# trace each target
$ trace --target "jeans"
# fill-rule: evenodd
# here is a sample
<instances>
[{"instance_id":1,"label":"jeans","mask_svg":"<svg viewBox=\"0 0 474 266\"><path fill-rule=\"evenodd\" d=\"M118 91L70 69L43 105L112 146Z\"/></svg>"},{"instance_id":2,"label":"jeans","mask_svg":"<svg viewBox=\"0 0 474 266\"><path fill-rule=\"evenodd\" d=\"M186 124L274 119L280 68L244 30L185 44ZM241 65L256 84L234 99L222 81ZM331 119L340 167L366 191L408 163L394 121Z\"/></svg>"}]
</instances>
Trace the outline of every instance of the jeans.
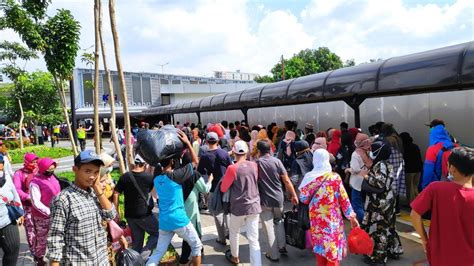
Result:
<instances>
[{"instance_id":1,"label":"jeans","mask_svg":"<svg viewBox=\"0 0 474 266\"><path fill-rule=\"evenodd\" d=\"M362 193L353 188L351 192L352 196L352 206L357 217L357 220L361 223L364 217L364 203L361 195Z\"/></svg>"},{"instance_id":2,"label":"jeans","mask_svg":"<svg viewBox=\"0 0 474 266\"><path fill-rule=\"evenodd\" d=\"M184 239L190 245L192 250L190 254L194 257L201 256L201 250L203 246L196 231L194 227L190 222L186 226L170 231L159 230L159 236L156 248L155 250L146 263L146 265L150 265L153 266L158 265L161 259L167 250L170 243L175 233L180 237Z\"/></svg>"},{"instance_id":3,"label":"jeans","mask_svg":"<svg viewBox=\"0 0 474 266\"><path fill-rule=\"evenodd\" d=\"M159 233L159 229L158 220L156 214L151 214L142 218L126 218L129 226L132 232L133 241L132 245L132 249L136 251L141 254L144 259L146 259L156 245L158 240ZM146 231L149 235L149 237L145 247L143 247L144 237Z\"/></svg>"},{"instance_id":4,"label":"jeans","mask_svg":"<svg viewBox=\"0 0 474 266\"><path fill-rule=\"evenodd\" d=\"M263 227L263 232L266 238L271 249L268 254L271 258L275 260L280 258L279 249L286 246L284 223L282 212L284 208L274 207L269 207L261 206L262 210L260 217Z\"/></svg>"},{"instance_id":5,"label":"jeans","mask_svg":"<svg viewBox=\"0 0 474 266\"><path fill-rule=\"evenodd\" d=\"M259 240L258 242L259 234L259 214L254 214L252 215L247 215L239 216L231 215L230 220L229 229L229 233L231 253L233 257L239 257L239 235L241 227L246 223L246 235L249 243L250 253L250 266L261 265L261 258Z\"/></svg>"}]
</instances>

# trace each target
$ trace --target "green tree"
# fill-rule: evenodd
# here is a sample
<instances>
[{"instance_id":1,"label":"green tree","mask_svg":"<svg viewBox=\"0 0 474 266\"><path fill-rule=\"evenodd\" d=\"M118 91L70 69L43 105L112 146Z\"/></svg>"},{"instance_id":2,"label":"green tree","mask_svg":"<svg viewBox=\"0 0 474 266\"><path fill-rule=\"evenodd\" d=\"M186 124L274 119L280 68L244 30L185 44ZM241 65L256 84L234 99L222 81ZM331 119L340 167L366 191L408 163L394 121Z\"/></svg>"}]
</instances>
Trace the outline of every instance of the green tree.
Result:
<instances>
[{"instance_id":1,"label":"green tree","mask_svg":"<svg viewBox=\"0 0 474 266\"><path fill-rule=\"evenodd\" d=\"M19 43L15 42L4 41L0 43L0 62L2 62L0 65L0 73L4 73L9 79L13 81L13 85L11 87L14 92L19 90L18 85L18 80L21 75L25 73L24 69L18 65L17 60L22 60L27 61L33 58L37 58L36 52L31 50ZM19 125L18 132L20 132L19 139L20 137L20 149L23 149L23 137L22 133L24 118L24 114L22 106L22 99L15 95L13 95L14 104L18 104L19 112L15 112L20 114L19 121ZM7 99L12 99L10 94L9 91L5 94L9 96ZM4 106L8 107L8 102L5 102Z\"/></svg>"},{"instance_id":2,"label":"green tree","mask_svg":"<svg viewBox=\"0 0 474 266\"><path fill-rule=\"evenodd\" d=\"M346 60L345 64L344 62L344 67L348 67L355 66L355 60L353 59L348 59L350 60Z\"/></svg>"},{"instance_id":3,"label":"green tree","mask_svg":"<svg viewBox=\"0 0 474 266\"><path fill-rule=\"evenodd\" d=\"M273 77L268 75L263 75L265 76L258 76L254 78L254 82L255 81L258 83L270 83L274 82L274 78Z\"/></svg>"},{"instance_id":4,"label":"green tree","mask_svg":"<svg viewBox=\"0 0 474 266\"><path fill-rule=\"evenodd\" d=\"M289 59L284 59L282 68L282 61L279 62L273 67L271 71L276 82L283 79L283 68L284 70L284 78L289 79L337 69L343 67L343 64L339 56L332 52L326 47L321 47L317 49L308 49L302 50Z\"/></svg>"},{"instance_id":5,"label":"green tree","mask_svg":"<svg viewBox=\"0 0 474 266\"><path fill-rule=\"evenodd\" d=\"M25 120L35 125L44 124L55 124L62 121L61 114L61 108L57 91L53 81L53 77L49 72L37 71L30 74L25 72L20 75L17 80L16 85L11 87L9 93L12 97L7 100L7 105L6 112L9 118L18 121L20 112L19 100L21 101L25 115Z\"/></svg>"},{"instance_id":6,"label":"green tree","mask_svg":"<svg viewBox=\"0 0 474 266\"><path fill-rule=\"evenodd\" d=\"M75 64L75 59L78 53L79 47L80 29L80 25L78 21L76 21L69 10L59 9L57 14L49 19L43 27L42 32L46 45L44 56L48 70L50 71L53 76L54 81L59 92L64 116L67 126L71 143L75 156L78 154L71 126L67 109L67 103L65 93L65 85L66 81L72 79L72 75Z\"/></svg>"},{"instance_id":7,"label":"green tree","mask_svg":"<svg viewBox=\"0 0 474 266\"><path fill-rule=\"evenodd\" d=\"M52 17L46 17L46 11L50 1L48 0L24 0L21 5L13 0L7 0L3 7L3 16L0 17L0 30L10 28L16 32L29 49L42 52L48 69L53 76L54 83L58 91L72 146L75 155L77 155L77 150L70 125L65 94L65 85L66 81L71 79L76 57L79 49L79 45L80 27L79 22L75 20L70 11L61 9Z\"/></svg>"}]
</instances>

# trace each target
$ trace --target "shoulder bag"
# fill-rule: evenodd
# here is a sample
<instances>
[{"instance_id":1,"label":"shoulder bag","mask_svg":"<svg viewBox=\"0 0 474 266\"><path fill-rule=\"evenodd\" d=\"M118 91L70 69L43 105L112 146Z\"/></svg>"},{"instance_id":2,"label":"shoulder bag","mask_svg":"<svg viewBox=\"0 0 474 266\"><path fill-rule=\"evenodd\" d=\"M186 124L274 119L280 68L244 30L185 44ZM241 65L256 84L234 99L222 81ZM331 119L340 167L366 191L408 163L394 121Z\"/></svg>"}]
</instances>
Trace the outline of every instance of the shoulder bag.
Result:
<instances>
[{"instance_id":1,"label":"shoulder bag","mask_svg":"<svg viewBox=\"0 0 474 266\"><path fill-rule=\"evenodd\" d=\"M148 200L147 198L144 194L143 192L138 185L136 180L131 172L129 172L129 176L136 190L137 190L141 197L144 201L144 202L148 204L148 212L150 212L153 210L154 206L154 205L153 201L151 197Z\"/></svg>"}]
</instances>

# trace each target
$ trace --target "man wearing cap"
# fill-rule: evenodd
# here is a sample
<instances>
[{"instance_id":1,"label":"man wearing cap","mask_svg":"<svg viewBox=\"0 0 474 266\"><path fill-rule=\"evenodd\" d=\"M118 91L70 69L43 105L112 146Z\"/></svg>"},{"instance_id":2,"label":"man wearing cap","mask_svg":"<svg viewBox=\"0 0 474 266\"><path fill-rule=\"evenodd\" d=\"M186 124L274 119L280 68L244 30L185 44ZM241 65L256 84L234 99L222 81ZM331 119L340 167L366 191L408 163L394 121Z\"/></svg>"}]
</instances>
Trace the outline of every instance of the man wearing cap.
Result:
<instances>
[{"instance_id":1,"label":"man wearing cap","mask_svg":"<svg viewBox=\"0 0 474 266\"><path fill-rule=\"evenodd\" d=\"M455 145L451 140L450 136L448 132L445 128L445 124L443 120L437 119L433 119L430 123L425 125L430 126L429 146L426 151L425 155L425 159L423 168L422 185L422 189L426 188L429 184L435 181L439 181L447 177L448 173L448 164L447 160L451 152Z\"/></svg>"},{"instance_id":2,"label":"man wearing cap","mask_svg":"<svg viewBox=\"0 0 474 266\"><path fill-rule=\"evenodd\" d=\"M232 160L227 152L219 147L218 144L219 139L217 133L213 132L209 132L206 136L206 141L208 145L208 149L201 154L198 166L197 171L202 174L213 175L214 178L212 184L209 198L211 199L214 192L219 182L226 171L227 167L232 164ZM217 243L224 245L226 244L226 231L225 222L228 216L223 213L212 213L214 218L218 234Z\"/></svg>"},{"instance_id":3,"label":"man wearing cap","mask_svg":"<svg viewBox=\"0 0 474 266\"><path fill-rule=\"evenodd\" d=\"M51 204L51 226L47 242L48 252L47 256L52 265L57 265L61 264L70 265L109 265L107 254L107 233L102 224L103 220L110 221L116 216L116 210L110 202L105 196L99 179L100 167L104 164L99 156L90 150L87 150L80 153L74 160L73 171L75 175L75 180L73 184L62 191L53 200Z\"/></svg>"},{"instance_id":4,"label":"man wearing cap","mask_svg":"<svg viewBox=\"0 0 474 266\"><path fill-rule=\"evenodd\" d=\"M314 130L314 126L312 124L308 123L306 123L305 128L305 136L304 140L309 144L310 147L312 145L316 137L313 131Z\"/></svg>"},{"instance_id":5,"label":"man wearing cap","mask_svg":"<svg viewBox=\"0 0 474 266\"><path fill-rule=\"evenodd\" d=\"M230 190L230 212L231 214L229 228L230 250L226 251L225 256L228 261L234 264L239 264L239 235L241 227L246 226L246 233L249 244L250 252L250 265L261 265L261 256L260 252L258 224L259 224L259 215L262 210L260 204L260 198L258 186L258 167L255 162L247 161L246 159L249 148L246 142L239 140L234 145L233 151L237 160L236 164L229 166L223 178L220 190L225 193Z\"/></svg>"},{"instance_id":6,"label":"man wearing cap","mask_svg":"<svg viewBox=\"0 0 474 266\"><path fill-rule=\"evenodd\" d=\"M154 177L152 174L145 172L146 168L146 164L144 160L140 155L135 155L134 166L132 171L125 173L121 176L115 188L114 199L114 205L118 206L120 194L124 193L124 205L125 217L132 232L133 241L132 247L135 251L140 252L145 261L156 245L158 238L158 220L156 215L151 212L154 206L150 193L153 188L153 181ZM145 247L143 247L145 232L149 233L149 237Z\"/></svg>"}]
</instances>

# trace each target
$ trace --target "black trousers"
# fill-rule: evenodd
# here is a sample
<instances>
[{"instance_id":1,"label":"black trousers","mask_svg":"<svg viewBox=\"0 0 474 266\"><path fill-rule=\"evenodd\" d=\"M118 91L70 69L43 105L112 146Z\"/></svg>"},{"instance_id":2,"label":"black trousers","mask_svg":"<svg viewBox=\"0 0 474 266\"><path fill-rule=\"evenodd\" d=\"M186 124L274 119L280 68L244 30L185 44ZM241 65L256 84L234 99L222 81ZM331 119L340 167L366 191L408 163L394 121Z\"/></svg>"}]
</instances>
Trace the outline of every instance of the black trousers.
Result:
<instances>
[{"instance_id":1,"label":"black trousers","mask_svg":"<svg viewBox=\"0 0 474 266\"><path fill-rule=\"evenodd\" d=\"M20 244L20 238L18 226L13 224L11 224L1 229L0 230L0 247L3 251L4 255L3 254L2 265L7 266L15 266L17 262L19 254Z\"/></svg>"},{"instance_id":2,"label":"black trousers","mask_svg":"<svg viewBox=\"0 0 474 266\"><path fill-rule=\"evenodd\" d=\"M78 139L80 145L81 151L84 151L86 147L86 139Z\"/></svg>"}]
</instances>

